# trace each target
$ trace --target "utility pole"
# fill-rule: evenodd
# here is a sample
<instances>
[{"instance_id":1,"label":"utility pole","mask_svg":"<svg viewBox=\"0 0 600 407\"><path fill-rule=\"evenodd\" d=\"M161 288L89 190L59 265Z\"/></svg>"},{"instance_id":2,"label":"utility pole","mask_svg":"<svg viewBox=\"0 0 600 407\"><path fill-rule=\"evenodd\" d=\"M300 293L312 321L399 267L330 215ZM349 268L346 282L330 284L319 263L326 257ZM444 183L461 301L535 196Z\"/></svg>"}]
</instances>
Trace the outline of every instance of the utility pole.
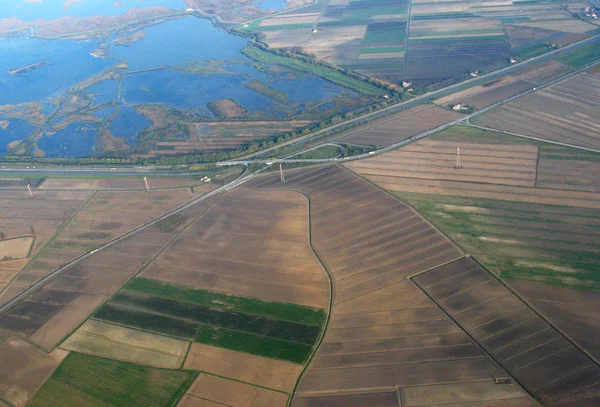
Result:
<instances>
[{"instance_id":1,"label":"utility pole","mask_svg":"<svg viewBox=\"0 0 600 407\"><path fill-rule=\"evenodd\" d=\"M282 166L280 163L280 179L282 184L285 184L286 182Z\"/></svg>"}]
</instances>

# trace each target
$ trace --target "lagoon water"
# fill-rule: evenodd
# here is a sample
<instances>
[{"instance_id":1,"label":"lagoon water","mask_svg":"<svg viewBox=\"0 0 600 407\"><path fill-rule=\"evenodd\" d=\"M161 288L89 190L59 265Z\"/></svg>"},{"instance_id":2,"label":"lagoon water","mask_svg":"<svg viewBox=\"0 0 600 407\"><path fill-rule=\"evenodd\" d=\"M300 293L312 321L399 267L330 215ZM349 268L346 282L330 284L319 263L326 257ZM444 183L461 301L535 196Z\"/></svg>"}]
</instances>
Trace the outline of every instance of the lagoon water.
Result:
<instances>
[{"instance_id":1,"label":"lagoon water","mask_svg":"<svg viewBox=\"0 0 600 407\"><path fill-rule=\"evenodd\" d=\"M110 16L119 15L125 13L128 9L135 8L146 8L160 6L176 10L180 10L187 7L183 0L145 0L142 2L139 0L120 0L117 2L106 0L86 0L73 4L65 9L64 4L64 0L45 0L37 2L21 0L3 0L0 9L0 19L14 17L25 22L33 22L38 19L50 20L57 19L64 16L77 17ZM119 2L119 6L114 4Z\"/></svg>"},{"instance_id":2,"label":"lagoon water","mask_svg":"<svg viewBox=\"0 0 600 407\"><path fill-rule=\"evenodd\" d=\"M45 114L49 113L51 99L62 95L73 85L118 63L127 62L129 69L121 84L121 99L117 100L119 80L104 80L86 89L94 107L112 102L121 104L120 113L112 123L106 123L114 135L128 139L129 144L135 144L135 136L152 124L133 109L137 105L151 103L182 109L193 109L210 117L207 106L209 102L224 98L232 98L252 113L259 113L261 117L277 119L302 111L308 102L318 102L348 91L317 76L302 73L276 72L260 66L240 52L247 45L247 39L232 35L212 25L209 20L192 17L185 17L144 28L145 38L126 46L115 46L112 61L94 57L89 54L100 46L100 41L41 40L24 38L0 39L0 105L13 104L35 101L46 103ZM84 156L92 154L97 138L89 127L76 123L56 133L44 137L37 145L49 156ZM245 87L244 83L255 79L287 94L289 103L282 104ZM45 66L17 75L8 75L6 71L38 62L48 62ZM4 154L8 143L14 140L14 132L9 135L0 132L0 154ZM92 116L106 118L114 113L114 108L103 108L94 112ZM190 63L208 66L192 72L183 69ZM24 125L20 130L23 138L33 129ZM71 138L74 146L68 146Z\"/></svg>"},{"instance_id":3,"label":"lagoon water","mask_svg":"<svg viewBox=\"0 0 600 407\"><path fill-rule=\"evenodd\" d=\"M132 108L123 106L120 109L118 114L111 124L109 129L115 136L125 138L129 140L133 139L139 132L151 126L151 122L143 116L139 114Z\"/></svg>"},{"instance_id":4,"label":"lagoon water","mask_svg":"<svg viewBox=\"0 0 600 407\"><path fill-rule=\"evenodd\" d=\"M271 10L280 10L284 9L287 5L287 2L284 0L257 0L254 2L254 6L255 5L262 9Z\"/></svg>"},{"instance_id":5,"label":"lagoon water","mask_svg":"<svg viewBox=\"0 0 600 407\"><path fill-rule=\"evenodd\" d=\"M22 138L23 134L28 134L34 127L22 120L14 119L12 120L8 120L9 124L6 130L0 129L0 155L6 154L7 146L10 142L18 140Z\"/></svg>"}]
</instances>

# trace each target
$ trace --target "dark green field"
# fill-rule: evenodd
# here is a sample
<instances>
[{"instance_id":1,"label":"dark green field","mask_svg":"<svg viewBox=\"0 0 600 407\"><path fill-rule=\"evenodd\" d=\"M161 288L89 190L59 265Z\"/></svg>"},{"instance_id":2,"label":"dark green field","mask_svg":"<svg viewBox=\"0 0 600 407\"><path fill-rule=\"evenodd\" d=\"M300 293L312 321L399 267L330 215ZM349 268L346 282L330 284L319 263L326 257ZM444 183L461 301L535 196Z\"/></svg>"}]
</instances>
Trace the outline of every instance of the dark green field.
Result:
<instances>
[{"instance_id":1,"label":"dark green field","mask_svg":"<svg viewBox=\"0 0 600 407\"><path fill-rule=\"evenodd\" d=\"M198 331L195 340L197 342L266 357L288 361L300 364L305 363L312 351L312 345L308 345L296 342L282 340L270 337L264 336L208 325L202 325Z\"/></svg>"},{"instance_id":2,"label":"dark green field","mask_svg":"<svg viewBox=\"0 0 600 407\"><path fill-rule=\"evenodd\" d=\"M197 373L188 371L176 371L153 368L74 353L70 353L36 395L28 406L33 407L130 407L134 406L155 407L169 407L174 406L196 377Z\"/></svg>"},{"instance_id":3,"label":"dark green field","mask_svg":"<svg viewBox=\"0 0 600 407\"><path fill-rule=\"evenodd\" d=\"M265 301L172 285L146 279L138 278L130 283L107 304L95 314L94 318L140 329L213 345L268 357L302 363L308 358L314 345L319 339L326 315L323 310L290 304Z\"/></svg>"}]
</instances>

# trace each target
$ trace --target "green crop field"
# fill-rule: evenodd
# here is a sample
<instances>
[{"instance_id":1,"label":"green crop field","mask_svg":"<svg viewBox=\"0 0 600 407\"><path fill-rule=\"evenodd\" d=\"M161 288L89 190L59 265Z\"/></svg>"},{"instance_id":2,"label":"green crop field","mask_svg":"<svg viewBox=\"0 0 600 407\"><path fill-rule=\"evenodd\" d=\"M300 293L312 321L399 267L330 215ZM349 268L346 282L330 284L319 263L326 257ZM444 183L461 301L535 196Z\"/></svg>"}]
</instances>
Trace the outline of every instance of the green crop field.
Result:
<instances>
[{"instance_id":1,"label":"green crop field","mask_svg":"<svg viewBox=\"0 0 600 407\"><path fill-rule=\"evenodd\" d=\"M502 278L515 279L590 289L600 289L600 256L596 242L600 239L600 212L596 210L570 207L470 198L465 198L406 193L396 193L400 198L415 207L465 250Z\"/></svg>"},{"instance_id":2,"label":"green crop field","mask_svg":"<svg viewBox=\"0 0 600 407\"><path fill-rule=\"evenodd\" d=\"M276 64L300 71L312 73L341 86L348 88L357 92L369 95L383 95L385 91L369 84L352 78L330 69L320 66L314 65L292 58L288 58L276 55L266 52L254 47L246 47L241 51L248 57L262 63L269 64Z\"/></svg>"},{"instance_id":3,"label":"green crop field","mask_svg":"<svg viewBox=\"0 0 600 407\"><path fill-rule=\"evenodd\" d=\"M574 68L580 68L587 65L592 63L600 58L600 43L597 43L585 46L560 56L556 58L557 61Z\"/></svg>"},{"instance_id":4,"label":"green crop field","mask_svg":"<svg viewBox=\"0 0 600 407\"><path fill-rule=\"evenodd\" d=\"M167 284L147 279L137 278L131 282L94 315L96 319L186 339L195 339L196 341L273 358L287 360L301 364L310 354L314 345L319 339L326 316L324 310L291 304L272 302Z\"/></svg>"},{"instance_id":5,"label":"green crop field","mask_svg":"<svg viewBox=\"0 0 600 407\"><path fill-rule=\"evenodd\" d=\"M154 280L142 278L136 278L127 285L126 289L160 297L172 299L178 301L222 309L242 312L249 314L263 316L284 321L295 322L308 325L321 326L326 320L325 310L293 304L265 301L252 298L226 294L205 290L194 289L184 286L165 283Z\"/></svg>"},{"instance_id":6,"label":"green crop field","mask_svg":"<svg viewBox=\"0 0 600 407\"><path fill-rule=\"evenodd\" d=\"M28 407L125 407L137 406L152 407L169 407L174 406L196 377L197 373L188 371L176 371L153 368L74 353L70 353L36 395Z\"/></svg>"},{"instance_id":7,"label":"green crop field","mask_svg":"<svg viewBox=\"0 0 600 407\"><path fill-rule=\"evenodd\" d=\"M306 362L312 351L313 346L295 342L277 339L270 337L252 334L245 332L207 325L201 326L195 339L196 342L266 357L302 364Z\"/></svg>"},{"instance_id":8,"label":"green crop field","mask_svg":"<svg viewBox=\"0 0 600 407\"><path fill-rule=\"evenodd\" d=\"M360 51L361 54L368 54L387 53L391 53L400 52L404 51L404 47L381 47L377 48L362 48Z\"/></svg>"}]
</instances>

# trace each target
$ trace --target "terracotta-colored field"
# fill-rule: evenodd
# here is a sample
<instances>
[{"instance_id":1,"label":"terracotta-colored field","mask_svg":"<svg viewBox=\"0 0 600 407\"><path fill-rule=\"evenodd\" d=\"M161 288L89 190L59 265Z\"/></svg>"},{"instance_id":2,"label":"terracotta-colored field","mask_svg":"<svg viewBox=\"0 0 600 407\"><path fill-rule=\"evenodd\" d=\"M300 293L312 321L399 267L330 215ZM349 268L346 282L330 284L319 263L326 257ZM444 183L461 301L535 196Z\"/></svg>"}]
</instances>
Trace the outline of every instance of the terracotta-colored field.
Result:
<instances>
[{"instance_id":1,"label":"terracotta-colored field","mask_svg":"<svg viewBox=\"0 0 600 407\"><path fill-rule=\"evenodd\" d=\"M0 328L12 330L29 336L32 341L44 348L51 349L59 342L79 326L101 304L147 264L187 225L203 213L214 201L210 199L193 206L178 214L173 222L166 222L149 228L105 250L99 252L67 271L21 302L0 317Z\"/></svg>"},{"instance_id":2,"label":"terracotta-colored field","mask_svg":"<svg viewBox=\"0 0 600 407\"><path fill-rule=\"evenodd\" d=\"M219 406L242 407L282 407L286 406L288 396L287 394L249 385L243 383L205 374L201 374L187 392L178 404L178 407L208 407Z\"/></svg>"},{"instance_id":3,"label":"terracotta-colored field","mask_svg":"<svg viewBox=\"0 0 600 407\"><path fill-rule=\"evenodd\" d=\"M7 288L0 295L0 302L7 302L17 294L60 266L139 226L161 216L165 213L189 201L197 196L191 193L187 187L182 189L155 190L148 194L145 190L137 191L104 191L96 192L94 196L27 267L17 275Z\"/></svg>"},{"instance_id":4,"label":"terracotta-colored field","mask_svg":"<svg viewBox=\"0 0 600 407\"><path fill-rule=\"evenodd\" d=\"M143 277L268 300L296 303L326 309L329 299L329 284L325 273L309 245L308 201L303 195L288 191L256 191L238 188L225 195L197 222L192 225L180 236L153 262L143 272Z\"/></svg>"},{"instance_id":5,"label":"terracotta-colored field","mask_svg":"<svg viewBox=\"0 0 600 407\"><path fill-rule=\"evenodd\" d=\"M188 342L164 336L153 334L94 320L89 320L64 342L60 345L61 349L135 363L143 365L172 369L181 368L189 346Z\"/></svg>"},{"instance_id":6,"label":"terracotta-colored field","mask_svg":"<svg viewBox=\"0 0 600 407\"><path fill-rule=\"evenodd\" d=\"M490 144L461 143L440 141L421 140L400 149L366 160L362 160L347 164L347 167L365 176L379 176L472 182L534 187L536 178L537 152L537 146L521 146L517 152L514 147L509 145L501 146ZM460 159L461 169L456 169L457 155L457 148L460 148Z\"/></svg>"},{"instance_id":7,"label":"terracotta-colored field","mask_svg":"<svg viewBox=\"0 0 600 407\"><path fill-rule=\"evenodd\" d=\"M449 383L458 385L453 391L459 391L466 382L492 382L490 378L507 373L498 367L435 305L407 277L456 259L462 255L459 250L408 206L340 167L321 167L287 173L285 187L306 193L311 201L311 225L313 245L334 280L334 302L330 322L323 342L302 378L292 406L359 406L368 405L397 406L401 395L410 387ZM249 182L256 188L281 188L274 174ZM481 402L489 399L489 394L483 393L476 399ZM519 397L527 401L527 394L520 390Z\"/></svg>"},{"instance_id":8,"label":"terracotta-colored field","mask_svg":"<svg viewBox=\"0 0 600 407\"><path fill-rule=\"evenodd\" d=\"M591 406L600 403L600 386L598 382L600 367L570 342L490 274L471 259L463 259L416 276L413 280L463 328L532 394L548 406L587 405Z\"/></svg>"},{"instance_id":9,"label":"terracotta-colored field","mask_svg":"<svg viewBox=\"0 0 600 407\"><path fill-rule=\"evenodd\" d=\"M36 392L50 376L67 354L66 351L56 350L49 354L47 354L30 344L18 338L12 338L0 345L0 387L0 397L5 400L11 403L12 407L24 407L31 399Z\"/></svg>"},{"instance_id":10,"label":"terracotta-colored field","mask_svg":"<svg viewBox=\"0 0 600 407\"><path fill-rule=\"evenodd\" d=\"M430 105L419 105L382 119L376 120L366 125L361 126L348 132L347 135L337 138L341 141L355 144L366 145L387 146L398 142L420 133L461 117L462 115L458 113Z\"/></svg>"},{"instance_id":11,"label":"terracotta-colored field","mask_svg":"<svg viewBox=\"0 0 600 407\"><path fill-rule=\"evenodd\" d=\"M600 78L587 73L583 73L546 88L518 99L482 115L472 122L477 125L536 137L547 140L555 141L577 146L600 149L600 137L597 132L600 127L600 95L592 90L600 87Z\"/></svg>"},{"instance_id":12,"label":"terracotta-colored field","mask_svg":"<svg viewBox=\"0 0 600 407\"><path fill-rule=\"evenodd\" d=\"M539 311L553 324L592 356L596 361L600 361L600 343L596 340L600 334L600 320L599 316L600 302L600 292L574 289L517 281L511 281L510 285L517 293Z\"/></svg>"},{"instance_id":13,"label":"terracotta-colored field","mask_svg":"<svg viewBox=\"0 0 600 407\"><path fill-rule=\"evenodd\" d=\"M244 382L285 392L291 392L302 369L301 365L252 355L193 342L185 363L185 368L202 371Z\"/></svg>"}]
</instances>

